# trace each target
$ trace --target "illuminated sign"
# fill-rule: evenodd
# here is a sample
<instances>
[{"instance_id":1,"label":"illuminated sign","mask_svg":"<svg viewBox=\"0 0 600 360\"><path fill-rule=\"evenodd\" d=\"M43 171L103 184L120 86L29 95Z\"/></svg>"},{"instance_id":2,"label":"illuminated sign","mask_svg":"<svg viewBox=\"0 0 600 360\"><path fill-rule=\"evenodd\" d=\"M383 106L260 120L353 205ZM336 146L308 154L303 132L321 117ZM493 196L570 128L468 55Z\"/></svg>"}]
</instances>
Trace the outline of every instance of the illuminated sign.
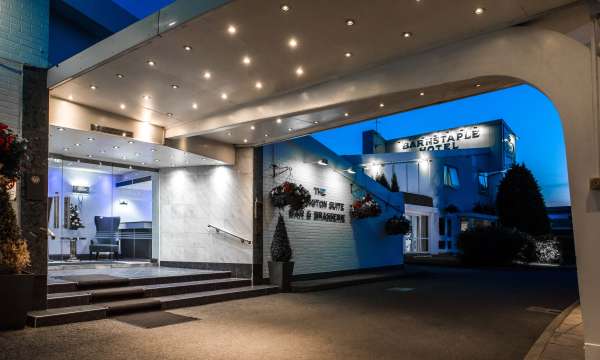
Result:
<instances>
[{"instance_id":1,"label":"illuminated sign","mask_svg":"<svg viewBox=\"0 0 600 360\"><path fill-rule=\"evenodd\" d=\"M406 138L394 140L391 146L391 152L408 152L431 151L453 150L460 149L488 147L492 145L489 126L473 126L454 129Z\"/></svg>"}]
</instances>

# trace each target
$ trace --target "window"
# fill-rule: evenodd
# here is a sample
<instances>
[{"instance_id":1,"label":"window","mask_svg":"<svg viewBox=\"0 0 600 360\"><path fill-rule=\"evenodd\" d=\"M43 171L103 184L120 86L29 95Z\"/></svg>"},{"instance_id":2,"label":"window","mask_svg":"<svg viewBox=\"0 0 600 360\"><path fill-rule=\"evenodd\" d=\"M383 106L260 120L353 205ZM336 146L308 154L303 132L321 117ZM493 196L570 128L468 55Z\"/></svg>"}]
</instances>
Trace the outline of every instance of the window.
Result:
<instances>
[{"instance_id":1,"label":"window","mask_svg":"<svg viewBox=\"0 0 600 360\"><path fill-rule=\"evenodd\" d=\"M444 236L446 231L446 220L444 217L440 217L439 222L439 234L440 236Z\"/></svg>"},{"instance_id":2,"label":"window","mask_svg":"<svg viewBox=\"0 0 600 360\"><path fill-rule=\"evenodd\" d=\"M454 188L458 188L460 186L458 174L458 170L454 167L445 165L444 168L444 185Z\"/></svg>"},{"instance_id":3,"label":"window","mask_svg":"<svg viewBox=\"0 0 600 360\"><path fill-rule=\"evenodd\" d=\"M487 192L489 187L488 182L488 177L486 173L479 173L478 175L479 191L482 192Z\"/></svg>"},{"instance_id":4,"label":"window","mask_svg":"<svg viewBox=\"0 0 600 360\"><path fill-rule=\"evenodd\" d=\"M453 219L449 218L447 220L447 236L450 237L452 236L452 220Z\"/></svg>"}]
</instances>

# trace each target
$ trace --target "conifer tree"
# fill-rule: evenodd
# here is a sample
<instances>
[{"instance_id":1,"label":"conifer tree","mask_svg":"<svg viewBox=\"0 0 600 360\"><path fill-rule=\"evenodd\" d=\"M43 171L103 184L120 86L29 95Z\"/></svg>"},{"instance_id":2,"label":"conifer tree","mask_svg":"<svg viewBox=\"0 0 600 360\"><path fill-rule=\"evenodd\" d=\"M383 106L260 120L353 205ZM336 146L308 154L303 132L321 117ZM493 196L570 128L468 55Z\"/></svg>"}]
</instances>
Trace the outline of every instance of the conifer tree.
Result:
<instances>
[{"instance_id":1,"label":"conifer tree","mask_svg":"<svg viewBox=\"0 0 600 360\"><path fill-rule=\"evenodd\" d=\"M19 273L26 269L30 264L30 258L26 242L22 238L20 228L18 224L15 212L10 202L7 191L0 184L0 272L6 269L13 273Z\"/></svg>"},{"instance_id":2,"label":"conifer tree","mask_svg":"<svg viewBox=\"0 0 600 360\"><path fill-rule=\"evenodd\" d=\"M400 192L397 176L395 172L395 170L392 175L391 182L390 191L393 192Z\"/></svg>"},{"instance_id":3,"label":"conifer tree","mask_svg":"<svg viewBox=\"0 0 600 360\"><path fill-rule=\"evenodd\" d=\"M292 250L290 245L288 236L283 216L280 213L278 220L271 245L271 253L272 261L279 262L287 262L291 260L292 256Z\"/></svg>"},{"instance_id":4,"label":"conifer tree","mask_svg":"<svg viewBox=\"0 0 600 360\"><path fill-rule=\"evenodd\" d=\"M388 181L386 177L384 172L382 172L375 180L387 189L390 190L390 186Z\"/></svg>"}]
</instances>

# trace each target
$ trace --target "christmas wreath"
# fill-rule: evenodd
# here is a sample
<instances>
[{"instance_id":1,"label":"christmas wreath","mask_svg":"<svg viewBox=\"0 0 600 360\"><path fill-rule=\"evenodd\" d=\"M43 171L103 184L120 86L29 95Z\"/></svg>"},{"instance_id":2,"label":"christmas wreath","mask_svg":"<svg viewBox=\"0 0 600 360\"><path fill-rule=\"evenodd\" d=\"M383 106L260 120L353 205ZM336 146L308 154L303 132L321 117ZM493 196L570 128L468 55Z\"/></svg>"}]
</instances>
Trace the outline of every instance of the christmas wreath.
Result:
<instances>
[{"instance_id":1,"label":"christmas wreath","mask_svg":"<svg viewBox=\"0 0 600 360\"><path fill-rule=\"evenodd\" d=\"M296 211L301 210L308 206L311 200L311 196L309 191L301 185L286 181L272 189L270 193L271 201L273 206L281 209L289 205L291 209Z\"/></svg>"},{"instance_id":2,"label":"christmas wreath","mask_svg":"<svg viewBox=\"0 0 600 360\"><path fill-rule=\"evenodd\" d=\"M402 216L400 217L394 216L386 221L385 226L385 231L387 235L406 235L410 232L411 226L409 221L406 217Z\"/></svg>"},{"instance_id":3,"label":"christmas wreath","mask_svg":"<svg viewBox=\"0 0 600 360\"><path fill-rule=\"evenodd\" d=\"M360 219L377 216L381 214L381 210L378 203L373 198L369 193L367 195L361 198L356 200L352 205L350 210L350 214L352 219Z\"/></svg>"}]
</instances>

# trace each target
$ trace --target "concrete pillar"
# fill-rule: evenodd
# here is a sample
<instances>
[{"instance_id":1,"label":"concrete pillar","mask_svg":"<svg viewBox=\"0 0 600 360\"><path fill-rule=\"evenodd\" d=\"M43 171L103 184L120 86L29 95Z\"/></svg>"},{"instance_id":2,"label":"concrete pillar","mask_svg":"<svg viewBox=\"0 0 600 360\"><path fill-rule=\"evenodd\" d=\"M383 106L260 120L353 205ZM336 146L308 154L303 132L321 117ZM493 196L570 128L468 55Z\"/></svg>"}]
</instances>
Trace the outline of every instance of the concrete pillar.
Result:
<instances>
[{"instance_id":1,"label":"concrete pillar","mask_svg":"<svg viewBox=\"0 0 600 360\"><path fill-rule=\"evenodd\" d=\"M20 192L19 207L23 236L27 241L31 256L32 270L35 276L33 299L32 304L34 309L46 309L47 287L48 246L47 234L47 188L49 128L48 115L48 91L46 85L47 71L43 69L25 66L23 70L22 109L22 136L29 140L29 145L31 160L31 165L20 183Z\"/></svg>"}]
</instances>

